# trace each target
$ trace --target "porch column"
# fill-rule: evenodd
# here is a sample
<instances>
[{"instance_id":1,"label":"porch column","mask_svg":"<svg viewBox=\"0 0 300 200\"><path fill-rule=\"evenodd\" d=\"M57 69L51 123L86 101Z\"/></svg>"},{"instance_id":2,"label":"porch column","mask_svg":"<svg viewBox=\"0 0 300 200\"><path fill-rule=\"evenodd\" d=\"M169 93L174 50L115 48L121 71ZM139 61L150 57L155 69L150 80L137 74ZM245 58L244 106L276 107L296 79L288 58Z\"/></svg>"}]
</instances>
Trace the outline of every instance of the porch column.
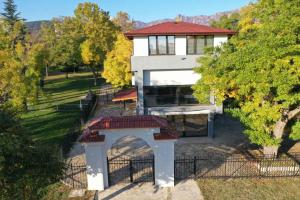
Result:
<instances>
[{"instance_id":1,"label":"porch column","mask_svg":"<svg viewBox=\"0 0 300 200\"><path fill-rule=\"evenodd\" d=\"M159 139L156 143L154 151L155 157L155 185L159 186L160 187L174 187L174 144L176 140L165 140L159 141Z\"/></svg>"},{"instance_id":2,"label":"porch column","mask_svg":"<svg viewBox=\"0 0 300 200\"><path fill-rule=\"evenodd\" d=\"M209 113L208 116L208 137L213 138L214 136L214 115L216 114L212 113Z\"/></svg>"},{"instance_id":3,"label":"porch column","mask_svg":"<svg viewBox=\"0 0 300 200\"><path fill-rule=\"evenodd\" d=\"M104 148L104 142L95 142L93 143L86 143L84 144L86 156L87 175L88 189L89 190L97 190L101 191L104 190L106 184L105 184L107 177L106 167L105 162L106 164L106 158Z\"/></svg>"},{"instance_id":4,"label":"porch column","mask_svg":"<svg viewBox=\"0 0 300 200\"><path fill-rule=\"evenodd\" d=\"M142 115L146 114L144 112L144 99L143 82L143 70L139 70L139 71L135 73L135 84L137 87L137 113L138 115Z\"/></svg>"}]
</instances>

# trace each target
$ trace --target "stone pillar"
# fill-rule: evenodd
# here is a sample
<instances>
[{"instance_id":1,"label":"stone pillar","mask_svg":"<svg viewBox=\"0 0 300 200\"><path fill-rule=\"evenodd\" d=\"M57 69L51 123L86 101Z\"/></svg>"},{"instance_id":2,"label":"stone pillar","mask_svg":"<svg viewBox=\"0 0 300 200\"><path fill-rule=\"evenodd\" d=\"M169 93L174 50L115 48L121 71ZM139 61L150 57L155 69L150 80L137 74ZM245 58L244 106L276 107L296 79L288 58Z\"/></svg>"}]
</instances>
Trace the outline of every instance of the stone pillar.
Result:
<instances>
[{"instance_id":1,"label":"stone pillar","mask_svg":"<svg viewBox=\"0 0 300 200\"><path fill-rule=\"evenodd\" d=\"M154 150L155 158L155 185L159 186L160 187L174 187L174 146L175 140L161 140L163 141L158 141L156 142L156 146Z\"/></svg>"},{"instance_id":2,"label":"stone pillar","mask_svg":"<svg viewBox=\"0 0 300 200\"><path fill-rule=\"evenodd\" d=\"M86 156L87 176L88 186L88 190L97 190L102 191L107 185L106 181L107 179L107 166L105 165L106 161L106 154L104 150L104 144L105 143L101 142L93 143L86 143L84 144Z\"/></svg>"},{"instance_id":3,"label":"stone pillar","mask_svg":"<svg viewBox=\"0 0 300 200\"><path fill-rule=\"evenodd\" d=\"M214 113L209 113L208 116L208 137L213 138L214 136Z\"/></svg>"}]
</instances>

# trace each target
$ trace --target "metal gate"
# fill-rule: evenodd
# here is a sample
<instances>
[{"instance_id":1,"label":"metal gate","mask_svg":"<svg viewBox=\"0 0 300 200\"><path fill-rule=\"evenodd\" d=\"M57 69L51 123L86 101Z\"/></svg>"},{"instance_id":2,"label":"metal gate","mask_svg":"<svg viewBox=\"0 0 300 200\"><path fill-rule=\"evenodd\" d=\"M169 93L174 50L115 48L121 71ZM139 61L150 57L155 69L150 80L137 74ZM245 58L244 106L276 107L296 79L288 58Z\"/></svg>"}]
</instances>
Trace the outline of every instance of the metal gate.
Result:
<instances>
[{"instance_id":1,"label":"metal gate","mask_svg":"<svg viewBox=\"0 0 300 200\"><path fill-rule=\"evenodd\" d=\"M154 156L150 156L148 157L119 157L107 158L108 179L110 187L112 185L113 185L124 182L131 183L149 182L153 182L153 184L155 180L154 169Z\"/></svg>"}]
</instances>

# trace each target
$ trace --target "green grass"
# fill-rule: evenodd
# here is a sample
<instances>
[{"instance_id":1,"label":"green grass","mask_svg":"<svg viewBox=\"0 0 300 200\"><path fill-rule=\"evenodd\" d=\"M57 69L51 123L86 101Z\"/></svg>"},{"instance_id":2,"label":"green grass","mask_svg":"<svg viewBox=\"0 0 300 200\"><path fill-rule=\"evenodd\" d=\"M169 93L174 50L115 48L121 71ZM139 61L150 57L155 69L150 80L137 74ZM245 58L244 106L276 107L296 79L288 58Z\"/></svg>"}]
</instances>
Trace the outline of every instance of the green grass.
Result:
<instances>
[{"instance_id":1,"label":"green grass","mask_svg":"<svg viewBox=\"0 0 300 200\"><path fill-rule=\"evenodd\" d=\"M53 184L51 185L46 188L46 193L42 199L43 200L88 200L93 199L94 193L95 192L90 191L86 191L84 197L68 198L69 195L72 189L69 187L63 184L58 182L59 183Z\"/></svg>"},{"instance_id":2,"label":"green grass","mask_svg":"<svg viewBox=\"0 0 300 200\"><path fill-rule=\"evenodd\" d=\"M205 200L255 200L300 200L300 178L278 178L276 179L232 179L228 180L212 179L204 179L198 180L198 184L200 188Z\"/></svg>"},{"instance_id":3,"label":"green grass","mask_svg":"<svg viewBox=\"0 0 300 200\"><path fill-rule=\"evenodd\" d=\"M92 73L79 73L77 74L70 74L67 80L64 75L58 75L49 77L45 82L45 86L37 104L29 106L30 111L22 116L23 125L26 127L34 140L46 144L61 144L67 132L73 125L75 120L80 116L79 107L80 98L86 95L89 89L94 90L100 86L94 87L93 82ZM69 110L57 112L56 107L58 105L63 105L68 106Z\"/></svg>"}]
</instances>

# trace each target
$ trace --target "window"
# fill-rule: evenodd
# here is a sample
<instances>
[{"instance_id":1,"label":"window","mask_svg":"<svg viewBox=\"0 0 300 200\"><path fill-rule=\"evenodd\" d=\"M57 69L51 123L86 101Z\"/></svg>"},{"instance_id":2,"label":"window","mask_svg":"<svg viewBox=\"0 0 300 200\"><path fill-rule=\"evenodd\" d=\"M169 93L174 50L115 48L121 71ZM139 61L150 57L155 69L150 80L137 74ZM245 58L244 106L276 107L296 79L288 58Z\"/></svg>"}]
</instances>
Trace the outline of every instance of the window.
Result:
<instances>
[{"instance_id":1,"label":"window","mask_svg":"<svg viewBox=\"0 0 300 200\"><path fill-rule=\"evenodd\" d=\"M147 107L169 106L190 105L198 104L198 102L193 95L193 91L190 86L144 86L144 105Z\"/></svg>"},{"instance_id":2,"label":"window","mask_svg":"<svg viewBox=\"0 0 300 200\"><path fill-rule=\"evenodd\" d=\"M149 36L149 54L152 55L174 55L175 53L175 37L173 36Z\"/></svg>"},{"instance_id":3,"label":"window","mask_svg":"<svg viewBox=\"0 0 300 200\"><path fill-rule=\"evenodd\" d=\"M204 49L207 47L213 47L214 37L212 36L187 36L187 54L195 54L200 55L204 54Z\"/></svg>"}]
</instances>

